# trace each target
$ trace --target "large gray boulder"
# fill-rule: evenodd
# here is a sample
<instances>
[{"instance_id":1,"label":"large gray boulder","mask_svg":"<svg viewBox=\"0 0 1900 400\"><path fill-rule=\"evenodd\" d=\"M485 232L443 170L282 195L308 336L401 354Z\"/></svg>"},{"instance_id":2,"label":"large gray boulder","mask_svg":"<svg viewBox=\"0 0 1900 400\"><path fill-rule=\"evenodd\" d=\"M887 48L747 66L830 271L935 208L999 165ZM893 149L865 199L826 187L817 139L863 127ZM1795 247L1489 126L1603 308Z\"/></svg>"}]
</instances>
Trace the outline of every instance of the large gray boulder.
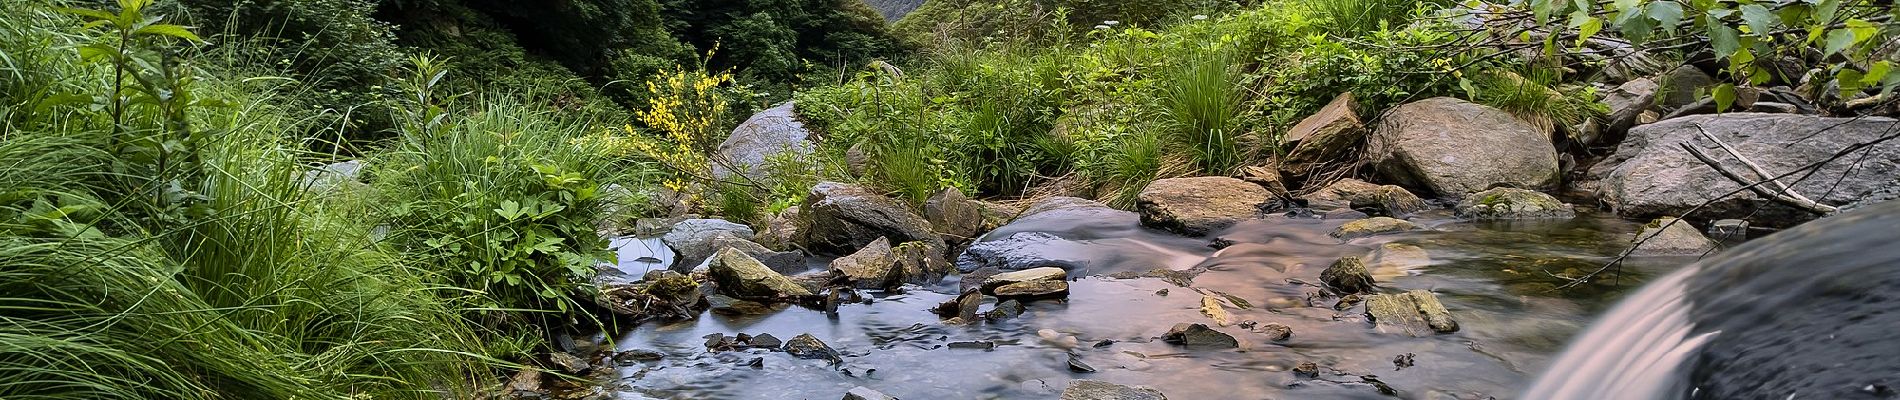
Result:
<instances>
[{"instance_id":1,"label":"large gray boulder","mask_svg":"<svg viewBox=\"0 0 1900 400\"><path fill-rule=\"evenodd\" d=\"M1558 159L1549 137L1531 125L1501 110L1448 97L1439 97L1406 104L1389 110L1368 141L1368 159L1377 171L1399 184L1427 190L1441 197L1457 197L1498 186L1538 189L1551 188L1560 181Z\"/></svg>"},{"instance_id":2,"label":"large gray boulder","mask_svg":"<svg viewBox=\"0 0 1900 400\"><path fill-rule=\"evenodd\" d=\"M806 207L799 212L803 221L806 249L816 254L838 256L850 254L882 237L897 243L920 241L926 243L939 252L947 251L942 238L934 232L930 223L897 201L859 186L833 182L822 182L811 188Z\"/></svg>"},{"instance_id":3,"label":"large gray boulder","mask_svg":"<svg viewBox=\"0 0 1900 400\"><path fill-rule=\"evenodd\" d=\"M755 236L751 227L718 219L687 219L676 224L660 239L677 253L674 263L669 269L681 272L689 272L702 264L715 253L722 249L731 248L738 250L760 261L774 270L784 273L793 273L805 269L804 256L797 252L783 252L773 251L750 240Z\"/></svg>"},{"instance_id":4,"label":"large gray boulder","mask_svg":"<svg viewBox=\"0 0 1900 400\"><path fill-rule=\"evenodd\" d=\"M1141 214L1141 221L1144 226L1168 230L1191 236L1205 235L1231 226L1239 221L1258 218L1274 195L1260 185L1229 177L1194 177L1156 180L1142 190L1137 199L1137 207Z\"/></svg>"},{"instance_id":5,"label":"large gray boulder","mask_svg":"<svg viewBox=\"0 0 1900 400\"><path fill-rule=\"evenodd\" d=\"M1727 143L1771 174L1784 174L1833 157L1838 152L1861 143L1872 142L1900 128L1900 121L1888 118L1833 118L1784 114L1732 113L1683 117L1635 127L1616 152L1592 169L1599 196L1621 216L1636 218L1681 215L1703 203L1742 188L1679 147L1685 143L1698 148L1741 176L1758 179L1748 168L1700 135L1703 130ZM1886 188L1900 185L1900 141L1871 146L1822 165L1811 174L1797 173L1784 180L1796 191L1820 203L1837 206L1851 203ZM1759 196L1748 190L1716 201L1688 216L1697 219L1744 218L1761 225L1783 227L1813 219L1815 215Z\"/></svg>"},{"instance_id":6,"label":"large gray boulder","mask_svg":"<svg viewBox=\"0 0 1900 400\"><path fill-rule=\"evenodd\" d=\"M728 137L717 148L712 157L712 171L715 178L729 179L739 174L753 180L764 179L768 159L788 152L801 157L812 153L816 146L811 141L811 134L797 118L793 102L786 103L758 112L734 129Z\"/></svg>"}]
</instances>

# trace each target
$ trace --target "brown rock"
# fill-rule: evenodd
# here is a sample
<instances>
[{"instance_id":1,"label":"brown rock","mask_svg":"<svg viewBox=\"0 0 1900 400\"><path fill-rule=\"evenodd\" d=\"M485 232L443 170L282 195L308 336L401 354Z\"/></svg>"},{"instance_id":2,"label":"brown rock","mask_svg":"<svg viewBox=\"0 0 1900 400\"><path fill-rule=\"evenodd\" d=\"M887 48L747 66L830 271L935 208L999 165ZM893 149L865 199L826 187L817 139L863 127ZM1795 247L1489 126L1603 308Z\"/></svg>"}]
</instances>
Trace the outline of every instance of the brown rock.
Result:
<instances>
[{"instance_id":1,"label":"brown rock","mask_svg":"<svg viewBox=\"0 0 1900 400\"><path fill-rule=\"evenodd\" d=\"M1355 111L1357 104L1352 94L1348 92L1341 94L1313 115L1307 117L1290 129L1283 139L1283 144L1298 142L1280 164L1281 171L1294 176L1304 176L1329 163L1338 162L1363 140L1367 131Z\"/></svg>"},{"instance_id":2,"label":"brown rock","mask_svg":"<svg viewBox=\"0 0 1900 400\"><path fill-rule=\"evenodd\" d=\"M1273 195L1260 185L1228 177L1196 177L1158 180L1149 184L1138 196L1137 203L1143 225L1172 231L1191 236L1202 236L1226 228L1240 221L1258 218Z\"/></svg>"}]
</instances>

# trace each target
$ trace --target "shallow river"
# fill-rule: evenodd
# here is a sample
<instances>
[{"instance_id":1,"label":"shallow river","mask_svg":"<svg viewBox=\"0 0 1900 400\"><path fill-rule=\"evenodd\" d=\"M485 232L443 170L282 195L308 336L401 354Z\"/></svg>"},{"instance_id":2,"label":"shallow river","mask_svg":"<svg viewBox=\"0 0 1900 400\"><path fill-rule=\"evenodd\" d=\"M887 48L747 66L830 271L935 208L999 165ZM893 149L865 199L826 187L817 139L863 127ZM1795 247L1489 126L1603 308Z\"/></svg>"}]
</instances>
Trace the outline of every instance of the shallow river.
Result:
<instances>
[{"instance_id":1,"label":"shallow river","mask_svg":"<svg viewBox=\"0 0 1900 400\"><path fill-rule=\"evenodd\" d=\"M1215 235L1237 243L1217 251L1206 238L1187 238L1141 228L1132 213L1113 212L1087 217L1019 221L984 237L990 241L1021 232L1046 232L1070 240L1048 248L1049 256L1080 261L1068 299L1035 301L1021 317L992 323L947 326L930 309L958 293L956 278L934 287L914 287L903 294L874 294L872 303L844 305L833 319L821 311L791 306L766 315L733 317L708 313L689 321L647 324L618 336L616 348L662 351L667 358L620 367L619 379L603 383L621 399L837 399L854 386L866 386L902 399L1054 399L1073 378L1155 387L1172 399L1392 398L1365 382L1369 376L1395 390L1399 398L1438 399L1514 398L1562 347L1564 342L1629 288L1694 259L1652 259L1627 262L1619 278L1557 292L1563 275L1592 270L1620 252L1639 225L1594 213L1559 222L1474 223L1430 214L1411 219L1432 230L1341 241L1325 234L1347 221L1280 218L1245 222ZM1415 244L1430 253L1430 264L1404 270L1373 270L1385 291L1425 289L1436 293L1462 328L1458 332L1422 338L1377 331L1357 309L1334 311L1332 298L1316 297L1319 272L1341 256L1362 256L1387 243ZM808 332L844 354L840 366L762 350L708 353L703 335L767 332L783 340ZM1238 350L1190 350L1158 340L1173 324L1205 323L1242 341ZM1218 299L1237 321L1284 324L1295 331L1290 341L1272 342L1261 332L1217 324L1200 311L1203 295ZM1114 279L1104 275L1156 268L1202 271L1187 288L1159 278ZM1304 361L1321 366L1319 379L1301 379L1290 370ZM949 342L992 341L992 350L948 347ZM1073 372L1068 362L1072 356L1098 372ZM1413 366L1397 368L1394 358L1409 354Z\"/></svg>"}]
</instances>

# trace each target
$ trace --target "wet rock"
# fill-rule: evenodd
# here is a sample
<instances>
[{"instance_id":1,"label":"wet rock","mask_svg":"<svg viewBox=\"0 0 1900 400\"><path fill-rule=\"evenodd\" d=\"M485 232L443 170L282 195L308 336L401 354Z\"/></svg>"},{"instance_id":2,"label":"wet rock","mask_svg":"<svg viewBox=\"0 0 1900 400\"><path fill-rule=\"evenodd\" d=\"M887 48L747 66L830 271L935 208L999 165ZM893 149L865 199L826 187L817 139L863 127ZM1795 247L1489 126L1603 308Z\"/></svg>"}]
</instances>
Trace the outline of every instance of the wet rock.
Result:
<instances>
[{"instance_id":1,"label":"wet rock","mask_svg":"<svg viewBox=\"0 0 1900 400\"><path fill-rule=\"evenodd\" d=\"M1316 113L1305 118L1288 131L1283 139L1283 143L1299 142L1280 162L1280 169L1290 176L1304 176L1341 159L1362 142L1368 130L1355 113L1357 104L1352 94L1348 92L1339 95Z\"/></svg>"},{"instance_id":2,"label":"wet rock","mask_svg":"<svg viewBox=\"0 0 1900 400\"><path fill-rule=\"evenodd\" d=\"M779 349L785 342L768 333L763 333L748 338L744 341L747 346L754 348L773 349Z\"/></svg>"},{"instance_id":3,"label":"wet rock","mask_svg":"<svg viewBox=\"0 0 1900 400\"><path fill-rule=\"evenodd\" d=\"M1337 293L1344 294L1373 293L1376 289L1376 284L1365 264L1359 257L1348 256L1338 259L1321 273L1320 278L1326 287Z\"/></svg>"},{"instance_id":4,"label":"wet rock","mask_svg":"<svg viewBox=\"0 0 1900 400\"><path fill-rule=\"evenodd\" d=\"M668 270L655 270L646 274L641 281L627 284L610 284L601 286L594 302L617 315L638 320L648 318L692 318L705 306L707 295L700 290L699 283L682 274Z\"/></svg>"},{"instance_id":5,"label":"wet rock","mask_svg":"<svg viewBox=\"0 0 1900 400\"><path fill-rule=\"evenodd\" d=\"M805 208L800 213L807 227L805 234L807 249L817 254L842 256L856 251L881 237L899 243L922 241L941 252L947 248L942 238L934 232L930 223L897 201L861 187L835 182L822 182L811 189Z\"/></svg>"},{"instance_id":6,"label":"wet rock","mask_svg":"<svg viewBox=\"0 0 1900 400\"><path fill-rule=\"evenodd\" d=\"M746 347L744 343L736 337L726 335L722 333L714 333L703 336L703 345L709 352L720 352L736 350Z\"/></svg>"},{"instance_id":7,"label":"wet rock","mask_svg":"<svg viewBox=\"0 0 1900 400\"><path fill-rule=\"evenodd\" d=\"M995 322L1014 318L1026 312L1026 307L1018 300L1011 299L1001 301L990 311L983 316L988 321Z\"/></svg>"},{"instance_id":8,"label":"wet rock","mask_svg":"<svg viewBox=\"0 0 1900 400\"><path fill-rule=\"evenodd\" d=\"M758 260L772 270L785 274L792 274L802 272L808 268L804 255L796 251L773 251L762 245L739 237L729 232L714 232L705 243L715 252L719 249L732 248ZM682 254L675 258L675 270L691 266L693 272L704 272L705 262L712 254Z\"/></svg>"},{"instance_id":9,"label":"wet rock","mask_svg":"<svg viewBox=\"0 0 1900 400\"><path fill-rule=\"evenodd\" d=\"M801 246L802 230L800 224L800 207L792 206L772 216L768 220L764 230L759 232L755 236L755 242L769 249L781 251L792 251Z\"/></svg>"},{"instance_id":10,"label":"wet rock","mask_svg":"<svg viewBox=\"0 0 1900 400\"><path fill-rule=\"evenodd\" d=\"M1632 242L1636 247L1630 254L1637 256L1692 256L1701 255L1711 251L1717 247L1716 243L1704 236L1689 222L1669 217L1655 219L1644 225Z\"/></svg>"},{"instance_id":11,"label":"wet rock","mask_svg":"<svg viewBox=\"0 0 1900 400\"><path fill-rule=\"evenodd\" d=\"M1370 271L1377 271L1375 275L1403 276L1430 266L1433 262L1428 252L1419 246L1401 243L1386 243L1374 250L1364 259Z\"/></svg>"},{"instance_id":12,"label":"wet rock","mask_svg":"<svg viewBox=\"0 0 1900 400\"><path fill-rule=\"evenodd\" d=\"M810 334L800 334L785 343L783 350L792 356L803 359L817 359L835 362L841 361L841 354Z\"/></svg>"},{"instance_id":13,"label":"wet rock","mask_svg":"<svg viewBox=\"0 0 1900 400\"><path fill-rule=\"evenodd\" d=\"M1331 232L1330 236L1342 239L1352 239L1390 233L1424 230L1421 226L1408 221L1387 217L1374 217L1366 219L1352 221Z\"/></svg>"},{"instance_id":14,"label":"wet rock","mask_svg":"<svg viewBox=\"0 0 1900 400\"><path fill-rule=\"evenodd\" d=\"M634 349L615 353L613 359L616 363L624 365L647 361L657 361L665 358L666 354L657 351L641 349Z\"/></svg>"},{"instance_id":15,"label":"wet rock","mask_svg":"<svg viewBox=\"0 0 1900 400\"><path fill-rule=\"evenodd\" d=\"M1071 252L1060 251L1074 243L1046 232L1020 232L1001 239L984 241L973 244L958 257L956 266L960 271L967 272L986 267L993 267L1003 270L1022 270L1043 267L1056 267L1064 269L1083 268L1086 264L1083 260L1061 257Z\"/></svg>"},{"instance_id":16,"label":"wet rock","mask_svg":"<svg viewBox=\"0 0 1900 400\"><path fill-rule=\"evenodd\" d=\"M661 237L662 242L676 251L675 263L669 269L681 272L687 272L724 247L732 245L736 241L747 240L756 234L749 226L718 219L686 219L676 223Z\"/></svg>"},{"instance_id":17,"label":"wet rock","mask_svg":"<svg viewBox=\"0 0 1900 400\"><path fill-rule=\"evenodd\" d=\"M1066 281L1067 273L1062 268L1048 267L1042 267L1024 270L1000 273L987 277L983 282L982 287L984 292L991 292L1000 287L1012 284L1039 281Z\"/></svg>"},{"instance_id":18,"label":"wet rock","mask_svg":"<svg viewBox=\"0 0 1900 400\"><path fill-rule=\"evenodd\" d=\"M1900 121L1881 117L1837 118L1785 114L1727 113L1677 118L1634 128L1616 152L1591 169L1600 198L1623 217L1640 218L1681 215L1697 206L1742 188L1679 147L1686 143L1717 159L1724 168L1751 179L1759 179L1751 171L1701 135L1703 130L1723 141L1772 174L1788 173L1833 157L1837 152L1860 143L1871 142L1889 134ZM1823 164L1810 175L1806 171L1782 180L1796 191L1826 205L1841 206L1893 186L1900 178L1900 162L1856 162L1852 160L1900 160L1900 141L1891 141L1867 147L1845 159ZM1761 226L1786 227L1813 219L1817 216L1744 190L1698 209L1694 217L1712 219L1744 218Z\"/></svg>"},{"instance_id":19,"label":"wet rock","mask_svg":"<svg viewBox=\"0 0 1900 400\"><path fill-rule=\"evenodd\" d=\"M947 188L943 191L930 197L926 202L924 208L924 216L937 232L946 236L945 241L954 245L970 241L983 231L985 221L982 210L976 202L968 198L954 188Z\"/></svg>"},{"instance_id":20,"label":"wet rock","mask_svg":"<svg viewBox=\"0 0 1900 400\"><path fill-rule=\"evenodd\" d=\"M1272 198L1272 194L1259 185L1228 177L1195 177L1157 180L1151 183L1138 194L1137 207L1140 211L1142 225L1192 236L1202 236L1226 228L1240 221L1257 218Z\"/></svg>"},{"instance_id":21,"label":"wet rock","mask_svg":"<svg viewBox=\"0 0 1900 400\"><path fill-rule=\"evenodd\" d=\"M959 293L965 293L978 292L982 288L982 284L991 276L1002 273L1003 271L994 267L985 267L963 273L959 283Z\"/></svg>"},{"instance_id":22,"label":"wet rock","mask_svg":"<svg viewBox=\"0 0 1900 400\"><path fill-rule=\"evenodd\" d=\"M836 278L859 288L873 289L891 287L890 280L895 262L895 256L887 239L880 237L853 254L835 259L830 264L830 270Z\"/></svg>"},{"instance_id":23,"label":"wet rock","mask_svg":"<svg viewBox=\"0 0 1900 400\"><path fill-rule=\"evenodd\" d=\"M1045 281L1031 281L1006 284L993 289L992 294L1000 298L1032 299L1034 298L1063 297L1067 295L1069 284L1065 281Z\"/></svg>"},{"instance_id":24,"label":"wet rock","mask_svg":"<svg viewBox=\"0 0 1900 400\"><path fill-rule=\"evenodd\" d=\"M1283 342L1289 340L1293 333L1292 329L1285 325L1277 323L1270 323L1260 328L1261 332L1265 334L1269 340L1277 342Z\"/></svg>"},{"instance_id":25,"label":"wet rock","mask_svg":"<svg viewBox=\"0 0 1900 400\"><path fill-rule=\"evenodd\" d=\"M1092 373L1097 372L1097 370L1074 355L1070 355L1067 361L1067 365L1070 371L1080 373Z\"/></svg>"},{"instance_id":26,"label":"wet rock","mask_svg":"<svg viewBox=\"0 0 1900 400\"><path fill-rule=\"evenodd\" d=\"M565 352L554 352L548 354L547 359L552 366L559 368L566 372L576 374L582 373L593 368L590 364L581 358Z\"/></svg>"},{"instance_id":27,"label":"wet rock","mask_svg":"<svg viewBox=\"0 0 1900 400\"><path fill-rule=\"evenodd\" d=\"M1540 189L1556 186L1559 179L1558 159L1549 137L1527 123L1501 110L1448 97L1440 97L1405 104L1388 111L1368 141L1368 159L1381 174L1401 185L1425 189L1436 195L1454 197L1498 186Z\"/></svg>"},{"instance_id":28,"label":"wet rock","mask_svg":"<svg viewBox=\"0 0 1900 400\"><path fill-rule=\"evenodd\" d=\"M898 245L892 249L893 259L892 276L888 278L891 285L900 285L905 283L921 285L931 285L942 281L954 268L943 259L940 253L929 247L929 243L919 242L909 242Z\"/></svg>"},{"instance_id":29,"label":"wet rock","mask_svg":"<svg viewBox=\"0 0 1900 400\"><path fill-rule=\"evenodd\" d=\"M841 400L898 400L897 398L890 396L878 391L862 386L857 386L848 391Z\"/></svg>"},{"instance_id":30,"label":"wet rock","mask_svg":"<svg viewBox=\"0 0 1900 400\"><path fill-rule=\"evenodd\" d=\"M1219 300L1212 296L1202 295L1200 312L1204 315L1215 321L1218 326L1228 326L1233 324L1233 316L1224 307Z\"/></svg>"},{"instance_id":31,"label":"wet rock","mask_svg":"<svg viewBox=\"0 0 1900 400\"><path fill-rule=\"evenodd\" d=\"M1318 364L1311 362L1301 362L1294 367L1292 371L1296 377L1307 379L1314 379L1319 377L1320 370Z\"/></svg>"},{"instance_id":32,"label":"wet rock","mask_svg":"<svg viewBox=\"0 0 1900 400\"><path fill-rule=\"evenodd\" d=\"M1465 197L1455 208L1455 215L1461 218L1484 220L1557 219L1570 219L1576 216L1573 206L1563 203L1549 194L1527 190L1501 187L1478 192Z\"/></svg>"},{"instance_id":33,"label":"wet rock","mask_svg":"<svg viewBox=\"0 0 1900 400\"><path fill-rule=\"evenodd\" d=\"M733 130L712 154L712 173L716 179L729 180L740 174L751 180L762 180L766 178L767 160L789 152L796 157L811 155L816 146L811 141L811 134L797 118L794 102L788 102L763 110L753 115Z\"/></svg>"},{"instance_id":34,"label":"wet rock","mask_svg":"<svg viewBox=\"0 0 1900 400\"><path fill-rule=\"evenodd\" d=\"M985 340L980 340L976 341L957 341L948 343L946 346L952 349L968 349L993 350L996 346L994 342Z\"/></svg>"},{"instance_id":35,"label":"wet rock","mask_svg":"<svg viewBox=\"0 0 1900 400\"><path fill-rule=\"evenodd\" d=\"M975 321L983 301L983 294L973 291L966 292L955 299L936 306L935 312L940 316L948 318L952 317L961 319L966 322L971 322Z\"/></svg>"},{"instance_id":36,"label":"wet rock","mask_svg":"<svg viewBox=\"0 0 1900 400\"><path fill-rule=\"evenodd\" d=\"M1165 396L1159 391L1151 388L1135 386L1127 386L1096 380L1078 379L1072 381L1060 396L1060 400L1166 400Z\"/></svg>"},{"instance_id":37,"label":"wet rock","mask_svg":"<svg viewBox=\"0 0 1900 400\"><path fill-rule=\"evenodd\" d=\"M1178 323L1162 336L1163 341L1168 343L1185 346L1190 348L1217 349L1238 348L1238 341L1230 335L1213 329L1203 324Z\"/></svg>"},{"instance_id":38,"label":"wet rock","mask_svg":"<svg viewBox=\"0 0 1900 400\"><path fill-rule=\"evenodd\" d=\"M1413 353L1407 353L1394 356L1393 363L1395 366L1395 371L1415 366L1415 359L1416 355Z\"/></svg>"},{"instance_id":39,"label":"wet rock","mask_svg":"<svg viewBox=\"0 0 1900 400\"><path fill-rule=\"evenodd\" d=\"M1313 211L1324 214L1344 210L1370 210L1370 214L1391 217L1399 217L1423 210L1426 206L1424 201L1403 188L1395 185L1378 185L1355 179L1347 178L1301 197Z\"/></svg>"},{"instance_id":40,"label":"wet rock","mask_svg":"<svg viewBox=\"0 0 1900 400\"><path fill-rule=\"evenodd\" d=\"M1422 290L1414 290L1409 292L1397 294L1376 294L1365 297L1366 314L1381 332L1406 334L1416 337L1430 336L1434 333L1448 333L1457 331L1459 327L1433 293Z\"/></svg>"},{"instance_id":41,"label":"wet rock","mask_svg":"<svg viewBox=\"0 0 1900 400\"><path fill-rule=\"evenodd\" d=\"M775 311L772 306L764 303L738 299L721 295L712 295L707 297L711 312L722 315L733 316L763 315Z\"/></svg>"},{"instance_id":42,"label":"wet rock","mask_svg":"<svg viewBox=\"0 0 1900 400\"><path fill-rule=\"evenodd\" d=\"M814 295L811 291L737 250L726 248L715 254L709 263L709 276L718 284L720 292L732 297L744 299L778 299L789 297Z\"/></svg>"},{"instance_id":43,"label":"wet rock","mask_svg":"<svg viewBox=\"0 0 1900 400\"><path fill-rule=\"evenodd\" d=\"M1356 294L1349 294L1341 297L1332 307L1335 311L1344 311L1358 305L1364 301L1362 297Z\"/></svg>"}]
</instances>

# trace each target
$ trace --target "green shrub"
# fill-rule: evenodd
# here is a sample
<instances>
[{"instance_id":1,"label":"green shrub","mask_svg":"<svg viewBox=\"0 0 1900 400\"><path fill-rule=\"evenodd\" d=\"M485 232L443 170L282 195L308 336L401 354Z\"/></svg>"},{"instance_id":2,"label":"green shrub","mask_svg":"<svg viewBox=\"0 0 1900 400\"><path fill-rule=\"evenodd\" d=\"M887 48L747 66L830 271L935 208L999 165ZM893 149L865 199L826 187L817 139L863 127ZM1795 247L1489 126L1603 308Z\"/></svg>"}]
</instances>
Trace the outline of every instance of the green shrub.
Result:
<instances>
[{"instance_id":1,"label":"green shrub","mask_svg":"<svg viewBox=\"0 0 1900 400\"><path fill-rule=\"evenodd\" d=\"M1509 69L1498 69L1479 73L1461 82L1469 99L1474 102L1504 110L1531 124L1547 135L1565 133L1576 139L1578 128L1588 120L1608 114L1608 106L1597 102L1594 87L1563 84L1559 73L1550 68L1526 68L1522 75Z\"/></svg>"},{"instance_id":2,"label":"green shrub","mask_svg":"<svg viewBox=\"0 0 1900 400\"><path fill-rule=\"evenodd\" d=\"M432 86L447 71L429 59L418 59L409 86L413 92L400 141L373 161L379 190L387 199L392 241L424 258L428 264L440 266L452 283L481 295L471 300L484 307L524 310L571 310L569 295L584 290L592 265L607 256L594 224L605 211L600 185L617 181L613 150L591 136L601 134L589 121L565 116L558 110L533 106L508 98L480 98L469 107L455 100L431 97L442 88Z\"/></svg>"},{"instance_id":3,"label":"green shrub","mask_svg":"<svg viewBox=\"0 0 1900 400\"><path fill-rule=\"evenodd\" d=\"M1235 58L1227 50L1218 48L1192 54L1169 66L1164 74L1158 106L1160 115L1166 118L1164 126L1171 141L1183 147L1191 160L1194 168L1205 174L1224 175L1250 160L1245 144L1254 140L1241 120L1246 113L1242 88L1241 75L1233 65Z\"/></svg>"},{"instance_id":4,"label":"green shrub","mask_svg":"<svg viewBox=\"0 0 1900 400\"><path fill-rule=\"evenodd\" d=\"M1332 35L1346 37L1355 37L1383 30L1399 30L1405 28L1415 17L1427 11L1452 4L1451 0L1319 0L1319 1L1298 1L1323 22L1320 24Z\"/></svg>"}]
</instances>

